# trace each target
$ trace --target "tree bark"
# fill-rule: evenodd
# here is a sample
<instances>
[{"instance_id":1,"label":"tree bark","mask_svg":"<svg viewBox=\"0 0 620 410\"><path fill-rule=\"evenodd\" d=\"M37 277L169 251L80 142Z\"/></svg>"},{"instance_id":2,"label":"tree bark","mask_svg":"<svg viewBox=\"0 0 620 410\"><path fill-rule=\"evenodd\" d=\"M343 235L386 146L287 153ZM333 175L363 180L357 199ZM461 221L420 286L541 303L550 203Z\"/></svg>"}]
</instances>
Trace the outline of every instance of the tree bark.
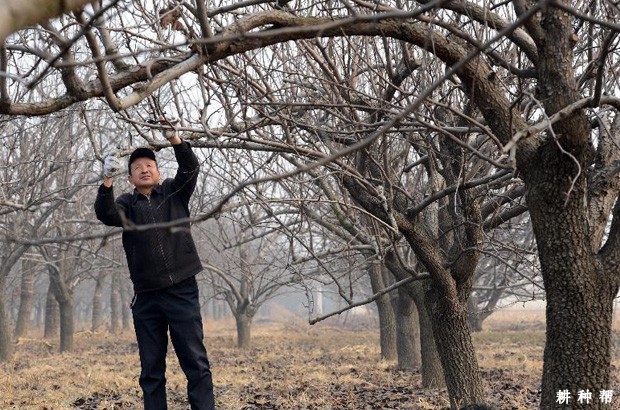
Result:
<instances>
[{"instance_id":1,"label":"tree bark","mask_svg":"<svg viewBox=\"0 0 620 410\"><path fill-rule=\"evenodd\" d=\"M251 332L252 318L246 314L242 313L235 316L237 331L237 347L243 349L249 349L251 346Z\"/></svg>"},{"instance_id":2,"label":"tree bark","mask_svg":"<svg viewBox=\"0 0 620 410\"><path fill-rule=\"evenodd\" d=\"M252 320L256 311L251 303L250 297L252 271L248 263L248 248L243 245L239 247L239 255L240 269L242 276L238 292L233 298L233 292L227 293L227 301L234 314L237 328L237 347L243 349L249 349L251 345L251 330Z\"/></svg>"},{"instance_id":3,"label":"tree bark","mask_svg":"<svg viewBox=\"0 0 620 410\"><path fill-rule=\"evenodd\" d=\"M468 317L469 324L470 328L473 332L480 332L482 329L482 325L484 318L481 314L478 307L478 299L476 295L472 294L468 299L467 303Z\"/></svg>"},{"instance_id":4,"label":"tree bark","mask_svg":"<svg viewBox=\"0 0 620 410\"><path fill-rule=\"evenodd\" d=\"M12 357L13 353L13 345L11 335L9 322L8 318L8 314L5 303L5 298L1 297L0 300L0 362L5 362L9 361ZM6 281L5 276L0 276L0 292L4 292L6 285Z\"/></svg>"},{"instance_id":5,"label":"tree bark","mask_svg":"<svg viewBox=\"0 0 620 410\"><path fill-rule=\"evenodd\" d=\"M442 365L432 328L432 324L425 301L425 296L429 286L428 284L429 280L417 281L409 285L408 288L417 307L420 333L421 366L422 384L424 388L444 388L446 384Z\"/></svg>"},{"instance_id":6,"label":"tree bark","mask_svg":"<svg viewBox=\"0 0 620 410\"><path fill-rule=\"evenodd\" d=\"M611 291L606 295L599 289L547 291L547 324L546 329L547 341L545 346L542 385L541 409L558 409L567 407L557 402L557 392L567 390L571 393L570 405L572 409L608 409L609 405L601 404L598 396L600 391L613 389L610 376L611 358L611 338L612 310L614 295ZM592 391L593 399L591 403L577 403L579 391ZM571 275L590 275L584 270L573 269Z\"/></svg>"},{"instance_id":7,"label":"tree bark","mask_svg":"<svg viewBox=\"0 0 620 410\"><path fill-rule=\"evenodd\" d=\"M121 299L121 307L122 327L123 331L129 330L131 326L132 320L130 305L133 294L133 289L130 283L124 279L119 276Z\"/></svg>"},{"instance_id":8,"label":"tree bark","mask_svg":"<svg viewBox=\"0 0 620 410\"><path fill-rule=\"evenodd\" d=\"M590 238L586 223L587 215L583 200L587 188L585 175L573 183L565 175L577 175L576 164L557 150L554 143L540 150L545 166L532 167L528 175L531 187L526 197L537 242L547 300L546 317L546 340L543 371L541 409L558 409L566 407L557 401L557 392L567 390L571 396L569 404L572 409L600 409L609 407L598 400L599 391L612 389L610 373L611 365L611 336L613 301L618 289L617 280L604 269L600 259L591 250ZM589 403L577 401L578 391L592 391L593 400Z\"/></svg>"},{"instance_id":9,"label":"tree bark","mask_svg":"<svg viewBox=\"0 0 620 410\"><path fill-rule=\"evenodd\" d=\"M425 295L428 289L430 280L418 280L408 284L404 288L415 304L417 313L420 346L421 366L422 384L424 388L441 388L445 387L445 380L440 357L435 342L431 322L425 302ZM403 269L394 252L387 252L385 259L386 265L398 280L402 280L411 275Z\"/></svg>"},{"instance_id":10,"label":"tree bark","mask_svg":"<svg viewBox=\"0 0 620 410\"><path fill-rule=\"evenodd\" d=\"M420 329L417 309L411 295L401 287L398 291L395 301L396 323L396 340L398 363L398 368L402 370L412 371L421 367L422 362L420 348Z\"/></svg>"},{"instance_id":11,"label":"tree bark","mask_svg":"<svg viewBox=\"0 0 620 410\"><path fill-rule=\"evenodd\" d=\"M388 294L384 294L375 300L378 311L381 355L381 358L385 360L397 360L396 337L396 316ZM386 288L383 277L383 266L381 262L376 260L369 263L367 270L369 275L373 293L377 293Z\"/></svg>"},{"instance_id":12,"label":"tree bark","mask_svg":"<svg viewBox=\"0 0 620 410\"><path fill-rule=\"evenodd\" d=\"M48 264L48 268L51 287L58 303L60 322L60 352L73 351L74 322L73 309L73 298L70 290L64 281L61 274L61 270L67 269L67 259L60 260L60 267L52 264Z\"/></svg>"},{"instance_id":13,"label":"tree bark","mask_svg":"<svg viewBox=\"0 0 620 410\"><path fill-rule=\"evenodd\" d=\"M452 409L457 409L464 405L483 404L486 400L478 365L477 359L468 324L467 309L463 303L455 304L450 301L446 301L431 285L431 289L426 294L425 301L428 309L437 348L443 365L445 381L449 394Z\"/></svg>"},{"instance_id":14,"label":"tree bark","mask_svg":"<svg viewBox=\"0 0 620 410\"><path fill-rule=\"evenodd\" d=\"M111 280L110 301L110 331L114 334L118 333L119 329L119 322L120 314L119 310L122 308L120 302L121 298L120 279L118 272L113 272Z\"/></svg>"},{"instance_id":15,"label":"tree bark","mask_svg":"<svg viewBox=\"0 0 620 410\"><path fill-rule=\"evenodd\" d=\"M56 301L52 287L53 286L50 280L46 300L45 310L44 331L44 338L55 338L59 333L59 313L58 302Z\"/></svg>"},{"instance_id":16,"label":"tree bark","mask_svg":"<svg viewBox=\"0 0 620 410\"><path fill-rule=\"evenodd\" d=\"M99 274L95 279L95 288L92 300L92 310L91 331L94 332L100 328L104 321L103 312L103 275Z\"/></svg>"},{"instance_id":17,"label":"tree bark","mask_svg":"<svg viewBox=\"0 0 620 410\"><path fill-rule=\"evenodd\" d=\"M22 260L22 274L21 279L20 302L15 328L14 338L16 339L27 336L33 305L33 292L35 272L34 271L35 265L31 262L26 260Z\"/></svg>"},{"instance_id":18,"label":"tree bark","mask_svg":"<svg viewBox=\"0 0 620 410\"><path fill-rule=\"evenodd\" d=\"M60 324L60 352L69 352L73 350L74 340L74 321L73 302L72 297L59 302Z\"/></svg>"}]
</instances>

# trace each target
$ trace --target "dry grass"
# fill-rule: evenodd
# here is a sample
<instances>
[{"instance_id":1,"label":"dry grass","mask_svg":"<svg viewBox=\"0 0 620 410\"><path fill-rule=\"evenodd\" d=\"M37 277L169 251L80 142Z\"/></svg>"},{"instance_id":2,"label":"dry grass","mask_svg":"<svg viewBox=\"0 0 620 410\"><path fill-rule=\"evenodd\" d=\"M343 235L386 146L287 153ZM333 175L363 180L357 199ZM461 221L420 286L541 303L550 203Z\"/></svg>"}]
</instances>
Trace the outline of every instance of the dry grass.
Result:
<instances>
[{"instance_id":1,"label":"dry grass","mask_svg":"<svg viewBox=\"0 0 620 410\"><path fill-rule=\"evenodd\" d=\"M448 406L446 390L422 390L420 374L396 371L393 363L380 360L376 329L338 329L327 324L311 327L299 322L282 323L260 323L255 326L253 338L254 348L240 352L235 346L234 323L209 324L206 329L208 350L213 369L218 409L227 410L258 409L440 409ZM17 347L14 361L0 366L0 409L140 409L140 394L137 382L139 366L133 333L118 335L84 333L76 335L75 352L58 355L57 347L36 339L22 341ZM485 331L473 335L479 359L479 363L491 400L500 409L523 410L537 408L544 341L544 315L523 313L516 316L503 314L492 315L485 324ZM188 409L185 397L185 380L172 354L168 362L169 409Z\"/></svg>"}]
</instances>

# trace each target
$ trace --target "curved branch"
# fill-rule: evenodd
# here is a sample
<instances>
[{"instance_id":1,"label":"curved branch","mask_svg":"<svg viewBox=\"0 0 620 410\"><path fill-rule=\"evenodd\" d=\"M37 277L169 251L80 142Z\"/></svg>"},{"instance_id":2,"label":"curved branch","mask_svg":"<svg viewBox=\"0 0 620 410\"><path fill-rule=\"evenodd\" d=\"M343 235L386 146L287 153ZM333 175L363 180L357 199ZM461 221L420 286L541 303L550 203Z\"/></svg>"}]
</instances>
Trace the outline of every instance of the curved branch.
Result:
<instances>
[{"instance_id":1,"label":"curved branch","mask_svg":"<svg viewBox=\"0 0 620 410\"><path fill-rule=\"evenodd\" d=\"M131 93L120 101L120 108L124 109L136 104L149 96L160 86L198 68L201 64L214 62L232 55L287 41L321 37L331 37L351 35L372 36L386 36L405 41L426 49L432 44L432 52L449 67L444 77L429 87L406 109L383 127L381 133L398 122L428 97L444 78L457 74L476 99L476 103L487 120L490 128L504 144L513 136L512 128L525 129L523 120L510 110L510 105L501 91L501 84L494 82L491 69L478 58L480 48L469 52L458 44L435 32L422 23L418 23L407 20L421 12L422 8L414 12L388 13L369 16L358 16L338 19L311 17L301 17L279 10L253 14L235 23L213 38L202 40L211 46L209 56L190 55L180 55L177 63L157 59L149 61L133 69L110 76L109 83L114 93L132 84L152 79L142 88ZM30 104L0 103L0 112L5 114L42 115L61 109L86 98L66 95L45 102ZM105 89L98 79L87 83L87 97L102 97ZM481 46L488 47L504 35L513 30L522 21L518 21ZM529 12L534 13L540 5L535 5ZM262 30L255 30L262 27L267 27Z\"/></svg>"},{"instance_id":2,"label":"curved branch","mask_svg":"<svg viewBox=\"0 0 620 410\"><path fill-rule=\"evenodd\" d=\"M543 131L548 129L554 124L564 119L568 118L575 112L584 108L589 108L594 106L592 97L587 97L576 101L571 104L564 107L551 116L536 124L521 130L514 134L510 140L504 146L503 151L507 153L510 152L512 157L517 145L525 139L536 136ZM598 105L610 105L620 110L620 97L604 96L600 98Z\"/></svg>"},{"instance_id":3,"label":"curved branch","mask_svg":"<svg viewBox=\"0 0 620 410\"><path fill-rule=\"evenodd\" d=\"M218 268L204 261L202 263L205 268L206 269L214 273L227 284L229 289L234 295L238 303L244 299L237 289L232 281L228 280L230 275Z\"/></svg>"},{"instance_id":4,"label":"curved branch","mask_svg":"<svg viewBox=\"0 0 620 410\"><path fill-rule=\"evenodd\" d=\"M493 13L477 4L471 2L461 1L449 1L441 3L441 8L453 11L498 31L502 31L512 27L513 28L506 36L520 48L535 65L538 63L538 53L536 45L530 36L523 30L514 24L505 20L497 14ZM526 25L533 15L528 13L528 17L524 21ZM420 1L423 4L430 2L428 0Z\"/></svg>"},{"instance_id":5,"label":"curved branch","mask_svg":"<svg viewBox=\"0 0 620 410\"><path fill-rule=\"evenodd\" d=\"M372 303L380 297L409 283L415 280L423 280L429 278L429 274L420 274L415 277L411 276L397 282L381 290L365 300L349 304L345 307L325 315L309 320L309 324L312 325L331 317L360 306Z\"/></svg>"},{"instance_id":6,"label":"curved branch","mask_svg":"<svg viewBox=\"0 0 620 410\"><path fill-rule=\"evenodd\" d=\"M523 214L529 210L526 205L519 204L498 214L487 220L483 224L483 228L485 232L487 232L503 224L509 220Z\"/></svg>"},{"instance_id":7,"label":"curved branch","mask_svg":"<svg viewBox=\"0 0 620 410\"><path fill-rule=\"evenodd\" d=\"M601 51L600 55L595 63L598 69L596 73L596 81L594 89L594 94L592 98L592 103L595 107L599 104L602 93L603 82L603 78L605 73L605 61L611 51L611 45L617 37L618 32L612 32L605 38L603 43L601 46Z\"/></svg>"},{"instance_id":8,"label":"curved branch","mask_svg":"<svg viewBox=\"0 0 620 410\"><path fill-rule=\"evenodd\" d=\"M544 39L544 34L540 26L538 18L534 17L526 20L524 26L528 33L536 44L541 44ZM512 3L518 17L526 13L529 7L529 2L526 0L513 0Z\"/></svg>"},{"instance_id":9,"label":"curved branch","mask_svg":"<svg viewBox=\"0 0 620 410\"><path fill-rule=\"evenodd\" d=\"M97 42L96 37L90 28L84 33L91 51L96 61L96 65L105 98L110 107L115 111L120 111L120 104L110 85L108 73L104 62L101 58L101 54ZM82 13L76 13L76 20L83 25L86 25Z\"/></svg>"},{"instance_id":10,"label":"curved branch","mask_svg":"<svg viewBox=\"0 0 620 410\"><path fill-rule=\"evenodd\" d=\"M448 187L440 191L435 192L428 196L421 202L414 207L407 209L406 214L409 219L413 218L428 206L442 198L457 191L470 189L482 185L495 181L505 181L510 179L513 177L513 173L508 170L502 170L494 174L473 180L468 181Z\"/></svg>"}]
</instances>

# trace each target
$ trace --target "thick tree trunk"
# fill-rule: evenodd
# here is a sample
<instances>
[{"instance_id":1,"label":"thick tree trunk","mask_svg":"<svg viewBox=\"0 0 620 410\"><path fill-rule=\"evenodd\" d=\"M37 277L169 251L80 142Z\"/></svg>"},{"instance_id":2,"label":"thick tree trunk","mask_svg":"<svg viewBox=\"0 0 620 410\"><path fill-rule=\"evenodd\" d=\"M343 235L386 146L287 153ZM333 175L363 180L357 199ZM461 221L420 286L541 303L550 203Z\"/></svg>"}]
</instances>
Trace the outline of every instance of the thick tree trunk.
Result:
<instances>
[{"instance_id":1,"label":"thick tree trunk","mask_svg":"<svg viewBox=\"0 0 620 410\"><path fill-rule=\"evenodd\" d=\"M22 270L20 296L20 303L15 328L14 338L16 339L27 335L28 330L33 307L33 296L34 278L35 274L34 270L35 266L32 262L23 259L22 264Z\"/></svg>"},{"instance_id":2,"label":"thick tree trunk","mask_svg":"<svg viewBox=\"0 0 620 410\"><path fill-rule=\"evenodd\" d=\"M39 298L35 301L34 306L34 326L37 328L42 328L44 323L45 311L45 299L41 298Z\"/></svg>"},{"instance_id":3,"label":"thick tree trunk","mask_svg":"<svg viewBox=\"0 0 620 410\"><path fill-rule=\"evenodd\" d=\"M427 280L415 282L408 287L415 303L417 307L418 317L420 332L420 344L422 365L421 369L422 381L423 388L442 388L446 386L443 369L432 328L432 324L425 301L425 296L429 286Z\"/></svg>"},{"instance_id":4,"label":"thick tree trunk","mask_svg":"<svg viewBox=\"0 0 620 410\"><path fill-rule=\"evenodd\" d=\"M438 245L437 239L426 229L402 213L391 212L386 216L386 208L376 196L371 194L354 179L345 177L343 181L354 198L363 205L365 209L384 220L395 223L415 254L418 261L429 273L432 283L431 291L427 293L425 300L432 323L433 334L444 372L445 380L452 408L464 405L485 403L486 398L467 319L466 301L471 289L472 276L479 259L479 254L476 249L482 240L480 206L466 191L459 192L463 220L468 222L463 227L459 240L463 248L461 252L453 248L449 252L458 258L450 262L450 270L446 269L447 263L445 253Z\"/></svg>"},{"instance_id":5,"label":"thick tree trunk","mask_svg":"<svg viewBox=\"0 0 620 410\"><path fill-rule=\"evenodd\" d=\"M401 287L398 291L395 301L396 323L396 331L398 362L398 368L404 370L411 371L420 368L422 362L420 348L420 329L417 309L411 296L406 290Z\"/></svg>"},{"instance_id":6,"label":"thick tree trunk","mask_svg":"<svg viewBox=\"0 0 620 410\"><path fill-rule=\"evenodd\" d=\"M0 299L0 362L4 362L8 361L12 358L13 352L13 345L11 335L9 322L4 299Z\"/></svg>"},{"instance_id":7,"label":"thick tree trunk","mask_svg":"<svg viewBox=\"0 0 620 410\"><path fill-rule=\"evenodd\" d=\"M13 345L12 341L9 321L5 303L5 298L0 297L0 362L5 362L9 361L12 357L13 353ZM4 276L0 276L0 292L4 292L5 288L5 282Z\"/></svg>"},{"instance_id":8,"label":"thick tree trunk","mask_svg":"<svg viewBox=\"0 0 620 410\"><path fill-rule=\"evenodd\" d=\"M69 352L73 350L74 332L73 302L71 298L59 302L60 324L60 352Z\"/></svg>"},{"instance_id":9,"label":"thick tree trunk","mask_svg":"<svg viewBox=\"0 0 620 410\"><path fill-rule=\"evenodd\" d=\"M396 319L389 295L385 294L374 300L378 310L379 324L381 356L383 360L394 360L397 358L396 339ZM376 293L381 291L386 288L383 276L383 265L378 261L374 261L369 263L367 271L368 271L373 292Z\"/></svg>"},{"instance_id":10,"label":"thick tree trunk","mask_svg":"<svg viewBox=\"0 0 620 410\"><path fill-rule=\"evenodd\" d=\"M92 300L92 310L91 331L96 332L102 325L104 320L103 313L103 276L100 274L95 280L95 288Z\"/></svg>"},{"instance_id":11,"label":"thick tree trunk","mask_svg":"<svg viewBox=\"0 0 620 410\"><path fill-rule=\"evenodd\" d=\"M380 340L381 358L384 360L396 360L398 355L397 351L396 334L397 325L396 318L391 303L388 301L383 300L381 301L377 300L376 304L378 308Z\"/></svg>"},{"instance_id":12,"label":"thick tree trunk","mask_svg":"<svg viewBox=\"0 0 620 410\"><path fill-rule=\"evenodd\" d=\"M62 278L61 269L67 269L67 259L63 259L60 263L62 268L49 264L48 268L50 280L50 286L58 303L60 318L60 352L72 351L73 347L74 324L73 305L73 297L69 288Z\"/></svg>"},{"instance_id":13,"label":"thick tree trunk","mask_svg":"<svg viewBox=\"0 0 620 410\"><path fill-rule=\"evenodd\" d=\"M120 278L119 283L120 281L121 305L122 330L125 331L130 329L132 321L132 317L131 312L130 305L133 294L133 289L131 284L125 282L124 278Z\"/></svg>"},{"instance_id":14,"label":"thick tree trunk","mask_svg":"<svg viewBox=\"0 0 620 410\"><path fill-rule=\"evenodd\" d=\"M246 314L242 313L235 316L237 331L237 347L243 349L249 349L251 346L251 332L252 318Z\"/></svg>"},{"instance_id":15,"label":"thick tree trunk","mask_svg":"<svg viewBox=\"0 0 620 410\"><path fill-rule=\"evenodd\" d=\"M482 324L485 317L480 313L478 306L478 300L477 296L472 294L468 299L467 306L468 314L468 318L470 329L474 332L480 332L482 329Z\"/></svg>"},{"instance_id":16,"label":"thick tree trunk","mask_svg":"<svg viewBox=\"0 0 620 410\"><path fill-rule=\"evenodd\" d=\"M50 282L47 293L45 309L44 332L44 338L55 338L59 333L59 312L58 303L56 300L52 287L53 286Z\"/></svg>"},{"instance_id":17,"label":"thick tree trunk","mask_svg":"<svg viewBox=\"0 0 620 410\"><path fill-rule=\"evenodd\" d=\"M613 389L610 376L611 360L612 309L614 293L610 292L604 296L601 288L595 289L584 286L584 288L558 291L547 290L547 312L546 327L547 339L544 352L541 409L563 409L568 406L558 403L557 396L558 392L566 391L570 392L569 404L571 409L610 409L609 404L602 403L599 399L600 392ZM578 399L580 391L592 393L592 400L579 402ZM585 271L581 270L575 276L584 275Z\"/></svg>"},{"instance_id":18,"label":"thick tree trunk","mask_svg":"<svg viewBox=\"0 0 620 410\"><path fill-rule=\"evenodd\" d=\"M18 310L14 307L17 307L19 303L20 299L20 287L14 285L11 290L11 295L5 294L5 298L6 298L8 302L7 306L9 307L8 311L10 323L15 323L17 318Z\"/></svg>"},{"instance_id":19,"label":"thick tree trunk","mask_svg":"<svg viewBox=\"0 0 620 410\"><path fill-rule=\"evenodd\" d=\"M121 304L120 287L120 278L118 272L113 272L111 281L110 300L110 331L114 334L118 333L119 329L119 324Z\"/></svg>"},{"instance_id":20,"label":"thick tree trunk","mask_svg":"<svg viewBox=\"0 0 620 410\"><path fill-rule=\"evenodd\" d=\"M425 302L425 295L429 286L430 280L417 280L407 285L404 289L411 297L416 306L419 334L419 339L421 362L422 385L426 388L440 388L445 387L445 380L440 358L437 350L432 329L431 320L429 316ZM409 272L403 270L398 259L394 253L387 253L385 260L386 264L397 279L402 280L410 276Z\"/></svg>"},{"instance_id":21,"label":"thick tree trunk","mask_svg":"<svg viewBox=\"0 0 620 410\"><path fill-rule=\"evenodd\" d=\"M226 306L222 301L218 300L214 300L214 311L213 309L214 316L214 320L217 321L226 318L228 314L228 309L227 311Z\"/></svg>"},{"instance_id":22,"label":"thick tree trunk","mask_svg":"<svg viewBox=\"0 0 620 410\"><path fill-rule=\"evenodd\" d=\"M12 332L9 316L9 312L7 308L5 295L6 289L6 281L10 271L29 247L29 245L22 245L10 250L1 248L3 256L0 259L0 363L11 359L13 355ZM9 253L6 256L5 251Z\"/></svg>"},{"instance_id":23,"label":"thick tree trunk","mask_svg":"<svg viewBox=\"0 0 620 410\"><path fill-rule=\"evenodd\" d=\"M571 160L556 152L554 146L542 151L545 167L539 167L529 175L537 184L532 183L527 198L537 243L547 300L546 319L546 340L543 371L541 409L564 409L568 406L572 409L607 409L610 405L600 402L599 397L600 391L613 390L610 377L611 361L611 334L613 300L618 290L615 276L604 270L599 256L593 253L587 223L586 207L583 201L586 188L584 176L573 184L562 175L576 175L577 170ZM579 391L592 393L592 400L578 401ZM558 400L558 392L571 394L566 403Z\"/></svg>"},{"instance_id":24,"label":"thick tree trunk","mask_svg":"<svg viewBox=\"0 0 620 410\"><path fill-rule=\"evenodd\" d=\"M427 292L425 301L428 309L437 348L443 366L446 385L449 393L452 409L457 409L464 405L479 404L485 403L486 399L481 377L468 323L467 309L464 303L456 304L452 301L447 301L432 288Z\"/></svg>"}]
</instances>

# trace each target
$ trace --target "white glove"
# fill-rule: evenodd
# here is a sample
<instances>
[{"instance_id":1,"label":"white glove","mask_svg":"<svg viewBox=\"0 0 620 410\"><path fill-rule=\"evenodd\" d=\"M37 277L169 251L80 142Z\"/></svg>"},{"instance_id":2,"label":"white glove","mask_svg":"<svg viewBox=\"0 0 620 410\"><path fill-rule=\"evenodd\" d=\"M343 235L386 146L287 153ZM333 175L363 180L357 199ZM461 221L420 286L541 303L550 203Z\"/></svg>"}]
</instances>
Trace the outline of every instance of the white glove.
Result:
<instances>
[{"instance_id":1,"label":"white glove","mask_svg":"<svg viewBox=\"0 0 620 410\"><path fill-rule=\"evenodd\" d=\"M121 164L119 159L115 154L109 155L105 158L104 162L103 173L104 178L110 178L121 168Z\"/></svg>"},{"instance_id":2,"label":"white glove","mask_svg":"<svg viewBox=\"0 0 620 410\"><path fill-rule=\"evenodd\" d=\"M157 122L162 126L161 130L164 137L169 140L177 135L176 124L180 123L179 122L179 118L175 118L171 119L162 118Z\"/></svg>"}]
</instances>

